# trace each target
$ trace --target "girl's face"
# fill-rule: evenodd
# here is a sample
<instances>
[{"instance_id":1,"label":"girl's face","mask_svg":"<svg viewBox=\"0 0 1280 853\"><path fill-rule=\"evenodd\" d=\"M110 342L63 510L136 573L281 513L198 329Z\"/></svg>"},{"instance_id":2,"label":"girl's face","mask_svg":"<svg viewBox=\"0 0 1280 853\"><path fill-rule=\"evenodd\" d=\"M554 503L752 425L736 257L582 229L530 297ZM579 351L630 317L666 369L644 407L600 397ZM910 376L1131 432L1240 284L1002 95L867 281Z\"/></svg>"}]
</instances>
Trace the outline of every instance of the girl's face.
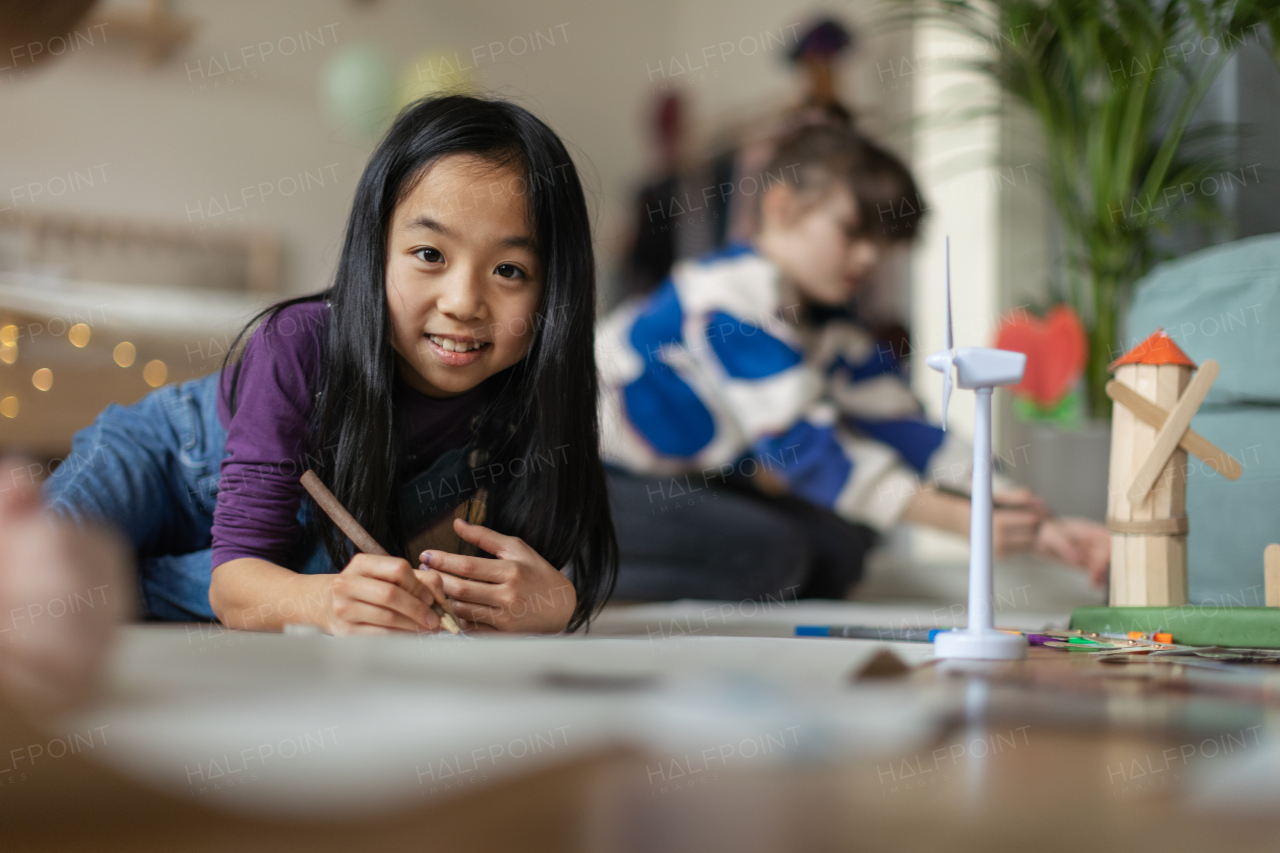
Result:
<instances>
[{"instance_id":1,"label":"girl's face","mask_svg":"<svg viewBox=\"0 0 1280 853\"><path fill-rule=\"evenodd\" d=\"M499 167L475 155L452 155L434 162L394 211L387 240L386 293L392 328L392 345L397 354L401 378L425 395L441 398L459 395L526 357L533 337L535 313L543 287L542 271L528 215L523 176L514 169Z\"/></svg>"}]
</instances>

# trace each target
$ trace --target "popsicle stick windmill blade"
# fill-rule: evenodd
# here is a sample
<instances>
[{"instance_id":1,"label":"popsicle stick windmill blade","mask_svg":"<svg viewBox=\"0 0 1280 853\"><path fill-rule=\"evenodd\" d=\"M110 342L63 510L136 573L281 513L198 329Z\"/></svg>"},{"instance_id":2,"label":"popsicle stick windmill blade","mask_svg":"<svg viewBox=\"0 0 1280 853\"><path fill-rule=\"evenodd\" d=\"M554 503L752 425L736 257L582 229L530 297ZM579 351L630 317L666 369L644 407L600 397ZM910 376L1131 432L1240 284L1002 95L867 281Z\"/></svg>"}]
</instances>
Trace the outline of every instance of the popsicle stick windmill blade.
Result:
<instances>
[{"instance_id":1,"label":"popsicle stick windmill blade","mask_svg":"<svg viewBox=\"0 0 1280 853\"><path fill-rule=\"evenodd\" d=\"M983 347L955 347L951 318L950 245L948 236L945 242L946 265L945 280L945 349L930 355L925 363L943 374L943 423L945 427L953 379L960 389L974 390L976 397L973 438L973 469L972 473L968 628L939 633L934 641L936 655L941 658L988 660L1015 660L1025 657L1027 644L1022 636L994 630L992 540L992 393L995 386L1016 384L1022 380L1027 357L1022 353Z\"/></svg>"}]
</instances>

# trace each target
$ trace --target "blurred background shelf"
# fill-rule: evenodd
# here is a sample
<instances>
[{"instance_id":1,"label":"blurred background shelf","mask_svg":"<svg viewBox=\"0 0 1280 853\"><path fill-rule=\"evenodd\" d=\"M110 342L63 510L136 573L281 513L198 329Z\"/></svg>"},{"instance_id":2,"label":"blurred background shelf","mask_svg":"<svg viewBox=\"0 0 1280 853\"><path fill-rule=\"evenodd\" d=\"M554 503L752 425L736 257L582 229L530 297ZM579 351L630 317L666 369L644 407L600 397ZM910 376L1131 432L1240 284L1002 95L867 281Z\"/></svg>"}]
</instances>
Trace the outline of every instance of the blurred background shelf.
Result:
<instances>
[{"instance_id":1,"label":"blurred background shelf","mask_svg":"<svg viewBox=\"0 0 1280 853\"><path fill-rule=\"evenodd\" d=\"M238 331L259 310L279 294L279 238L265 230L221 231L210 234L179 225L76 212L36 211L0 223L0 253L10 270L0 272L0 447L44 458L64 457L77 430L87 425L109 403L130 404L155 387L204 375L219 368Z\"/></svg>"}]
</instances>

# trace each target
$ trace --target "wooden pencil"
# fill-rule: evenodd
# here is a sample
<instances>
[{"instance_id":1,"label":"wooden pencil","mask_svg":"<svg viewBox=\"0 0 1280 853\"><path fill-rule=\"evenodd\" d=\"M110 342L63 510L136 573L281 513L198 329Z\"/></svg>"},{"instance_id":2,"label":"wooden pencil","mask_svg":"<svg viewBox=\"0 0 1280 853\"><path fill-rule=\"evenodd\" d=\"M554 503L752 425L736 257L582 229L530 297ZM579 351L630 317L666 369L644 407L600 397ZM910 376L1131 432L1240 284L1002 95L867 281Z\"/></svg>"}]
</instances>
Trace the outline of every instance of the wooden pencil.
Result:
<instances>
[{"instance_id":1,"label":"wooden pencil","mask_svg":"<svg viewBox=\"0 0 1280 853\"><path fill-rule=\"evenodd\" d=\"M330 520L341 529L361 552L382 556L389 556L388 552L374 539L342 505L318 476L312 470L307 470L300 479L303 486ZM428 587L435 602L431 607L440 617L442 627L454 635L460 632L456 615L447 597Z\"/></svg>"}]
</instances>

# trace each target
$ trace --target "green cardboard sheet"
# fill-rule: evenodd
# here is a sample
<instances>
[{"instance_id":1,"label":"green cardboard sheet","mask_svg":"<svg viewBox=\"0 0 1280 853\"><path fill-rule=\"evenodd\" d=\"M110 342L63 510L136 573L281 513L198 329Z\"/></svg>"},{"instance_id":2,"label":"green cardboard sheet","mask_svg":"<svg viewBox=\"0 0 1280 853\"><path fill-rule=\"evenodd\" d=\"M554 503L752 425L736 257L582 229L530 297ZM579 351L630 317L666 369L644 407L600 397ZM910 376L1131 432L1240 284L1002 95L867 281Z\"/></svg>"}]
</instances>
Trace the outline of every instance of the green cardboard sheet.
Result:
<instances>
[{"instance_id":1,"label":"green cardboard sheet","mask_svg":"<svg viewBox=\"0 0 1280 853\"><path fill-rule=\"evenodd\" d=\"M1169 631L1175 643L1190 645L1213 645L1227 647L1280 648L1280 607L1222 607L1212 604L1190 604L1178 607L1085 607L1074 609L1069 627L1090 632L1109 633Z\"/></svg>"}]
</instances>

